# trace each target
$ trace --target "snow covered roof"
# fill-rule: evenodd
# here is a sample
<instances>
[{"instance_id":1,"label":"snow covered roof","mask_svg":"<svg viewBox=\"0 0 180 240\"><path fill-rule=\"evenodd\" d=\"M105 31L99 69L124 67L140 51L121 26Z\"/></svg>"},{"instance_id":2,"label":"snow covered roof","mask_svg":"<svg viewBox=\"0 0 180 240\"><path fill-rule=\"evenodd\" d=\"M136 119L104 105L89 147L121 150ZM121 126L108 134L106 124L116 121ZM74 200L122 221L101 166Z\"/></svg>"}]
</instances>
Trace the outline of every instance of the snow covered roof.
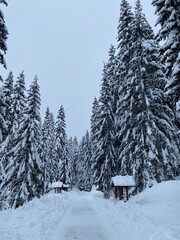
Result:
<instances>
[{"instance_id":1,"label":"snow covered roof","mask_svg":"<svg viewBox=\"0 0 180 240\"><path fill-rule=\"evenodd\" d=\"M125 176L116 176L111 178L111 182L115 185L113 186L135 186L135 182L132 176L127 175Z\"/></svg>"},{"instance_id":2,"label":"snow covered roof","mask_svg":"<svg viewBox=\"0 0 180 240\"><path fill-rule=\"evenodd\" d=\"M55 182L53 182L51 186L53 188L62 187L63 185L63 183L59 181Z\"/></svg>"}]
</instances>

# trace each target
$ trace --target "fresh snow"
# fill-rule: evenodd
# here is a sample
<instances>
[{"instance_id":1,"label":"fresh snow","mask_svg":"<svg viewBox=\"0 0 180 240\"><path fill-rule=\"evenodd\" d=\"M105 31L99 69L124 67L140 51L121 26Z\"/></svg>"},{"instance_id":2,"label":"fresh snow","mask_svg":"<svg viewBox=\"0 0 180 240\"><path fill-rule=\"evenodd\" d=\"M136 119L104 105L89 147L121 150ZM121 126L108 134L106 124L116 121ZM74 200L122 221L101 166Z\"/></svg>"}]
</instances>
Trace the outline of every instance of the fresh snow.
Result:
<instances>
[{"instance_id":1,"label":"fresh snow","mask_svg":"<svg viewBox=\"0 0 180 240\"><path fill-rule=\"evenodd\" d=\"M59 181L55 182L54 181L51 185L52 188L56 188L64 186L63 185L63 183Z\"/></svg>"},{"instance_id":2,"label":"fresh snow","mask_svg":"<svg viewBox=\"0 0 180 240\"><path fill-rule=\"evenodd\" d=\"M39 199L36 199L15 210L12 209L0 212L0 240L71 240L75 239L80 240L96 240L100 239L105 240L180 240L180 180L159 183L132 198L126 203L116 200L112 197L108 200L104 199L102 193L93 189L90 193L86 192L74 190L70 192L64 192L61 194L54 194L53 191Z\"/></svg>"},{"instance_id":3,"label":"fresh snow","mask_svg":"<svg viewBox=\"0 0 180 240\"><path fill-rule=\"evenodd\" d=\"M125 175L127 176L116 176L111 178L112 183L113 181L114 186L135 186L135 182L132 176L131 176Z\"/></svg>"}]
</instances>

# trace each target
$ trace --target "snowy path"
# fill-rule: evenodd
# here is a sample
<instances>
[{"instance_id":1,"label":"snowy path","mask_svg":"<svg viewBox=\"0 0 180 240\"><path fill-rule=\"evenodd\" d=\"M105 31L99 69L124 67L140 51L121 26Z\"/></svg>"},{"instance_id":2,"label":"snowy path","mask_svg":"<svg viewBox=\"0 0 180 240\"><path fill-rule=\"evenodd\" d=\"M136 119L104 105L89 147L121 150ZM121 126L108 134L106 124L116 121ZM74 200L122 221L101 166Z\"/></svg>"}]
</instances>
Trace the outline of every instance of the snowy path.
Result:
<instances>
[{"instance_id":1,"label":"snowy path","mask_svg":"<svg viewBox=\"0 0 180 240\"><path fill-rule=\"evenodd\" d=\"M57 232L57 234L56 238L57 240L59 235L59 240L75 240L73 239L82 240L118 240L117 236L115 236L111 229L108 225L101 217L98 212L93 203L90 199L87 198L82 196L80 199L77 199L73 201L64 218L62 219L60 227Z\"/></svg>"},{"instance_id":2,"label":"snowy path","mask_svg":"<svg viewBox=\"0 0 180 240\"><path fill-rule=\"evenodd\" d=\"M93 190L89 193L85 192L80 192L75 189L70 192L64 192L61 194L55 194L52 192L38 199L36 199L15 210L11 209L0 212L0 240L89 240L176 240L180 240L180 181L168 181L157 185L132 198L126 203L118 201L113 198L107 200L103 198L103 194L98 191Z\"/></svg>"}]
</instances>

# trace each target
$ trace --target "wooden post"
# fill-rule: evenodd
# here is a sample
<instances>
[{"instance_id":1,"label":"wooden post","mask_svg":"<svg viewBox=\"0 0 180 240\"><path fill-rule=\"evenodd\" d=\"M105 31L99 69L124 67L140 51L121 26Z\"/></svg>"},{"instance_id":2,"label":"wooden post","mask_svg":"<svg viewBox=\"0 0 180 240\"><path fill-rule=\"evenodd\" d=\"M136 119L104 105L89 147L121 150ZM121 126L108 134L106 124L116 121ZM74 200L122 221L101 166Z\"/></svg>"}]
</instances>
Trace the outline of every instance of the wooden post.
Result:
<instances>
[{"instance_id":1,"label":"wooden post","mask_svg":"<svg viewBox=\"0 0 180 240\"><path fill-rule=\"evenodd\" d=\"M126 185L126 196L127 202L129 198L128 193L128 187Z\"/></svg>"},{"instance_id":2,"label":"wooden post","mask_svg":"<svg viewBox=\"0 0 180 240\"><path fill-rule=\"evenodd\" d=\"M115 187L115 197L117 200L117 187Z\"/></svg>"}]
</instances>

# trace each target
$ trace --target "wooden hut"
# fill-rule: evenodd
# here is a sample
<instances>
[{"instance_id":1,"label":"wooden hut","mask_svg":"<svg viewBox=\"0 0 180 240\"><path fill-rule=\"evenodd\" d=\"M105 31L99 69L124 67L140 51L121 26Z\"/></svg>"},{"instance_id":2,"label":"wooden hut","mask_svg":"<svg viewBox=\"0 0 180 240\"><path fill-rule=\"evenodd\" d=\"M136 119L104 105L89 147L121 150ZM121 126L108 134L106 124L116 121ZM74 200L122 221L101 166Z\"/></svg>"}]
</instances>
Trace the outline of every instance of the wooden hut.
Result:
<instances>
[{"instance_id":1,"label":"wooden hut","mask_svg":"<svg viewBox=\"0 0 180 240\"><path fill-rule=\"evenodd\" d=\"M55 182L53 182L51 186L51 188L53 188L55 193L61 193L63 185L63 183L59 181Z\"/></svg>"},{"instance_id":2,"label":"wooden hut","mask_svg":"<svg viewBox=\"0 0 180 240\"><path fill-rule=\"evenodd\" d=\"M127 176L116 176L111 178L111 186L113 187L116 200L118 197L121 200L128 201L129 197L128 193L128 189L131 187L135 187L135 182L132 176L131 176L125 175Z\"/></svg>"}]
</instances>

